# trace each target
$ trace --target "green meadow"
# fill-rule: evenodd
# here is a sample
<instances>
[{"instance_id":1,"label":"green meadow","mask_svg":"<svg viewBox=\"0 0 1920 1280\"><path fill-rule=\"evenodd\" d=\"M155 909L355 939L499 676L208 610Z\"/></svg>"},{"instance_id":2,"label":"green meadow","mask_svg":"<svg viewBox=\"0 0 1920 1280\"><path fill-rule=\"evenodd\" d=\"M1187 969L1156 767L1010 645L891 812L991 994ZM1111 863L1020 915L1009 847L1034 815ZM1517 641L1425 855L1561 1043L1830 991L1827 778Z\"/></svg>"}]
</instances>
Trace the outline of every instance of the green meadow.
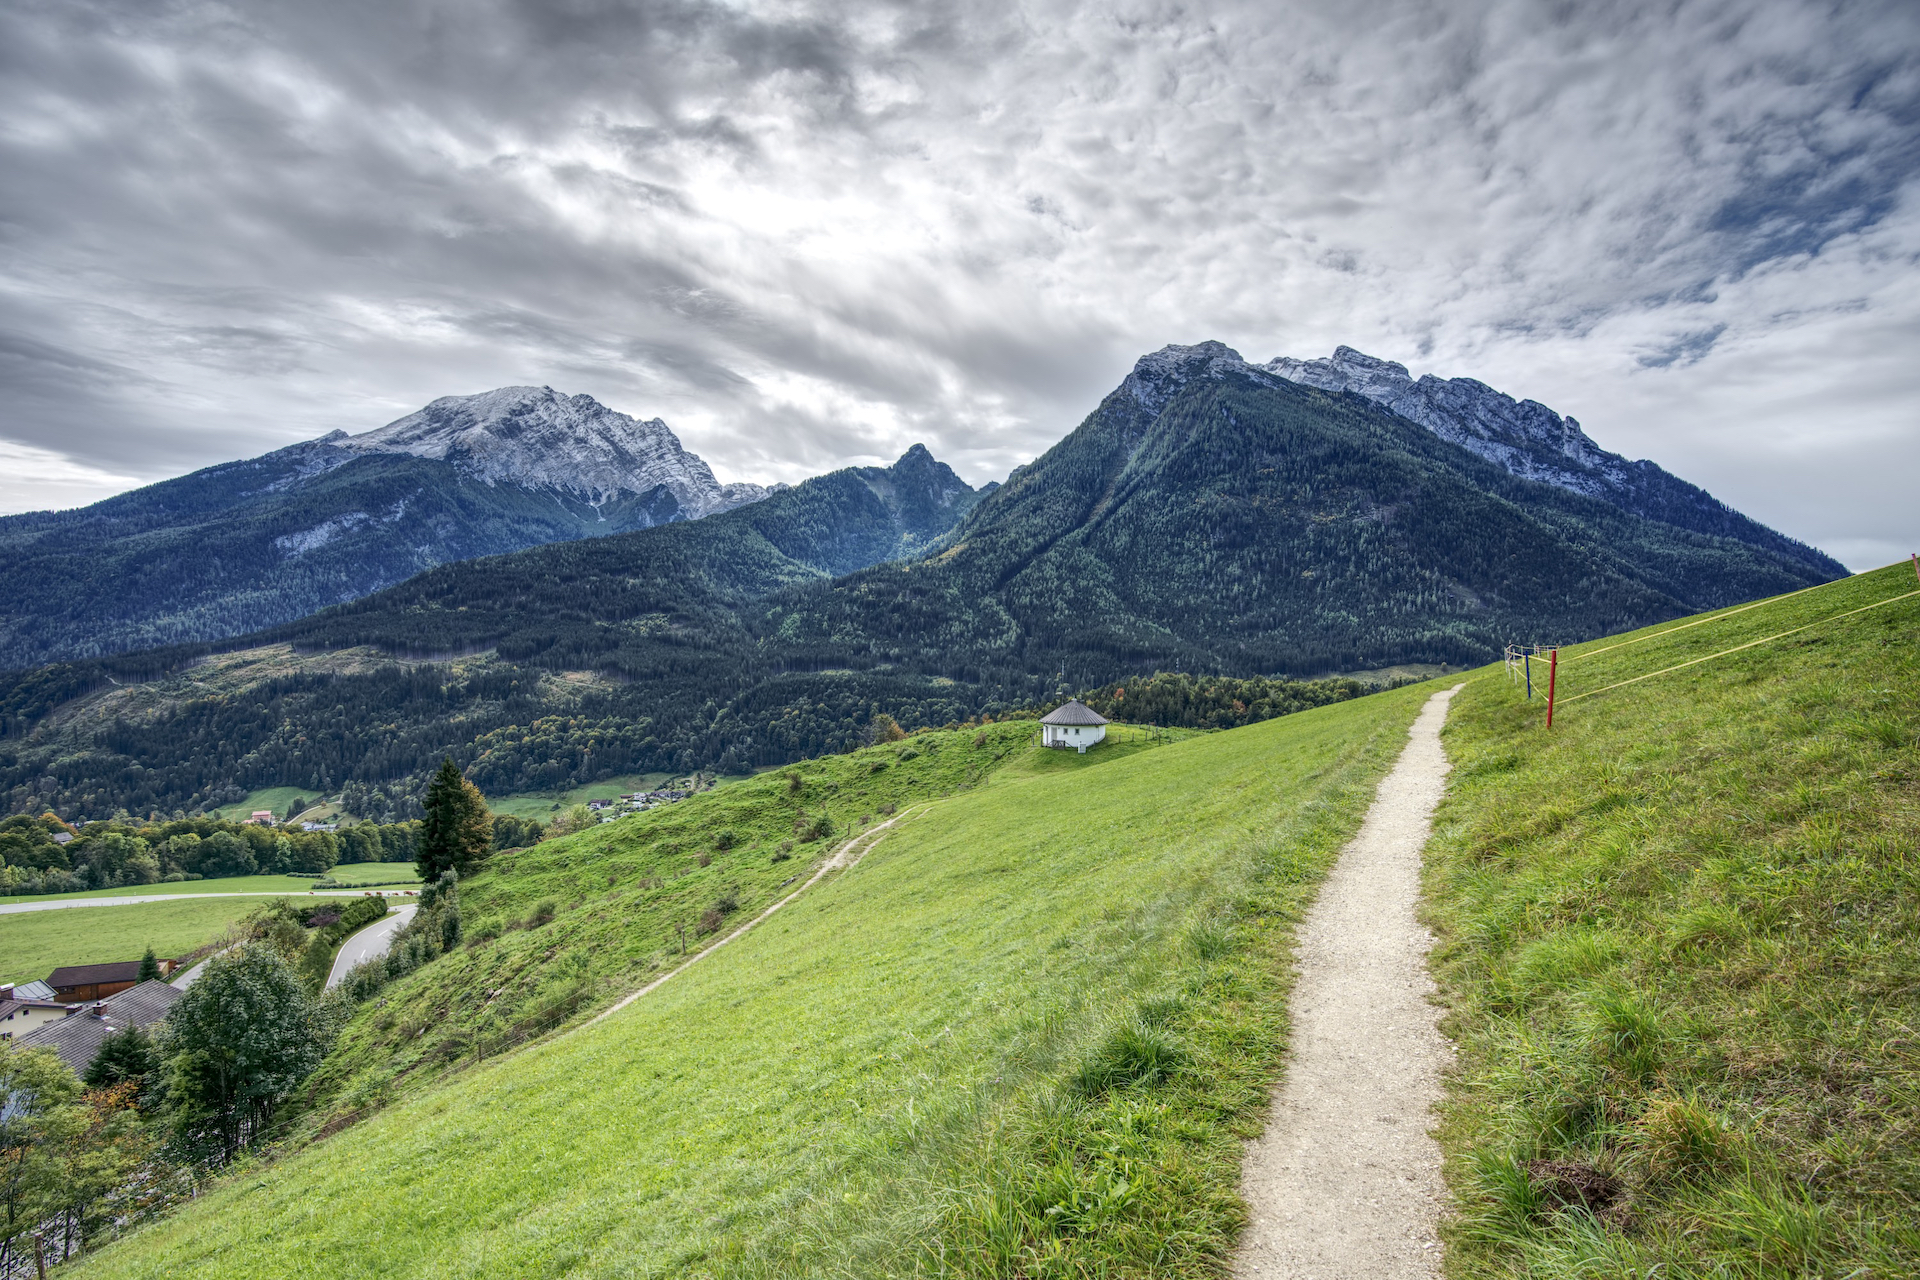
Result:
<instances>
[{"instance_id":1,"label":"green meadow","mask_svg":"<svg viewBox=\"0 0 1920 1280\"><path fill-rule=\"evenodd\" d=\"M98 890L86 890L60 894L0 897L0 905L87 899L174 895L304 893L313 891L314 878L277 875L254 875L127 886ZM370 885L418 878L413 862L380 862L339 865L327 874L330 878L344 885ZM405 889L406 885L394 883L389 888Z\"/></svg>"},{"instance_id":2,"label":"green meadow","mask_svg":"<svg viewBox=\"0 0 1920 1280\"><path fill-rule=\"evenodd\" d=\"M1920 792L1920 596L1834 619L1920 587L1907 563L1764 605L1563 650L1555 726L1495 669L1456 697L1444 740L1457 765L1428 856L1429 914L1442 939L1436 958L1461 1053L1442 1131L1460 1211L1450 1224L1450 1269L1456 1276L1709 1277L1920 1275ZM1702 658L1712 660L1607 690L1607 686Z\"/></svg>"},{"instance_id":3,"label":"green meadow","mask_svg":"<svg viewBox=\"0 0 1920 1280\"><path fill-rule=\"evenodd\" d=\"M488 808L492 813L547 822L573 806L597 799L614 799L620 795L660 788L674 777L663 772L615 777L559 792L531 792L488 798Z\"/></svg>"},{"instance_id":4,"label":"green meadow","mask_svg":"<svg viewBox=\"0 0 1920 1280\"><path fill-rule=\"evenodd\" d=\"M78 907L0 915L0 981L16 983L45 978L54 968L69 965L139 960L150 945L161 958L181 956L221 936L228 924L269 901L264 898L220 898L98 907Z\"/></svg>"},{"instance_id":5,"label":"green meadow","mask_svg":"<svg viewBox=\"0 0 1920 1280\"><path fill-rule=\"evenodd\" d=\"M1225 733L1099 748L1082 756L1037 751L1029 724L933 734L764 775L688 802L507 855L462 887L471 944L399 983L361 1010L313 1087L306 1132L333 1135L228 1178L181 1212L75 1265L78 1276L1016 1275L1216 1276L1240 1224L1239 1155L1281 1066L1292 927L1398 751L1429 686L1398 690ZM867 854L637 1002L591 1025L583 1017L678 962L678 938L725 901L722 928L747 919L813 869L838 839L798 839L825 814L842 834L884 822L891 805L899 820Z\"/></svg>"}]
</instances>

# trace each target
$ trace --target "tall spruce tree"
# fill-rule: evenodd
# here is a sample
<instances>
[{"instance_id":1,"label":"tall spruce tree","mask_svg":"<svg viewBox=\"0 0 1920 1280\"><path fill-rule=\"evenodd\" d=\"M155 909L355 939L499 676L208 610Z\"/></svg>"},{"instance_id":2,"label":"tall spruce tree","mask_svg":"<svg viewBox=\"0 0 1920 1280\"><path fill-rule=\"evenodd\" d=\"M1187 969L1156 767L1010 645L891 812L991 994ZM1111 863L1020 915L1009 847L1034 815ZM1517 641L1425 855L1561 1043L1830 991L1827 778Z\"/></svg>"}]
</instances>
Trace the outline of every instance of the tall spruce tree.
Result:
<instances>
[{"instance_id":1,"label":"tall spruce tree","mask_svg":"<svg viewBox=\"0 0 1920 1280\"><path fill-rule=\"evenodd\" d=\"M163 976L153 948L149 946L146 950L140 963L137 977L137 981L144 982L151 980L160 980Z\"/></svg>"},{"instance_id":2,"label":"tall spruce tree","mask_svg":"<svg viewBox=\"0 0 1920 1280\"><path fill-rule=\"evenodd\" d=\"M428 787L416 855L416 864L423 881L434 882L449 868L466 875L491 849L492 821L481 793L461 772L450 757L445 759Z\"/></svg>"}]
</instances>

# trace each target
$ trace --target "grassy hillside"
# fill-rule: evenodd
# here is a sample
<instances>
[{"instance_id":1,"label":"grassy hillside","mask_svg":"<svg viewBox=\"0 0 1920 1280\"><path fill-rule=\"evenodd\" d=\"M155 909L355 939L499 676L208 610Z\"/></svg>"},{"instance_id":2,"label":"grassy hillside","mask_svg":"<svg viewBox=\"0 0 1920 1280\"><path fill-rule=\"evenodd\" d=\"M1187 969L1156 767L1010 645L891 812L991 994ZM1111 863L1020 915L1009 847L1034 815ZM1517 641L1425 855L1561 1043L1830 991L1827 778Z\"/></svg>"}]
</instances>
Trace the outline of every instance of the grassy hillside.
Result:
<instances>
[{"instance_id":1,"label":"grassy hillside","mask_svg":"<svg viewBox=\"0 0 1920 1280\"><path fill-rule=\"evenodd\" d=\"M1911 1276L1920 1273L1920 705L1919 596L1603 693L1602 687L1914 591L1914 570L1903 564L1621 647L1617 638L1564 653L1555 728L1497 674L1474 681L1455 701L1445 740L1458 765L1430 855L1431 915L1444 940L1437 954L1461 1054L1444 1131L1461 1212L1451 1227L1451 1270L1458 1276Z\"/></svg>"},{"instance_id":2,"label":"grassy hillside","mask_svg":"<svg viewBox=\"0 0 1920 1280\"><path fill-rule=\"evenodd\" d=\"M76 1269L93 1276L901 1274L916 1270L983 1275L1212 1275L1237 1226L1240 1138L1256 1128L1283 1046L1290 927L1395 754L1427 688L1410 688L1171 744L1034 756L1020 726L923 738L807 766L793 798L854 820L875 800L979 780L949 799L902 806L902 820L855 868L827 879L755 930L611 1017L405 1095L436 1052L414 1048L485 1036L487 1002L578 980L605 1002L666 960L670 924L731 891L743 917L809 862L770 863L771 826L792 823L785 772L510 857L463 891L469 920L506 919L554 899L556 917L435 963L358 1017L324 1087L400 1099L326 1141L241 1177ZM700 868L694 843L725 825L746 839Z\"/></svg>"},{"instance_id":3,"label":"grassy hillside","mask_svg":"<svg viewBox=\"0 0 1920 1280\"><path fill-rule=\"evenodd\" d=\"M176 957L218 938L228 924L269 901L263 898L216 898L106 907L74 908L0 915L0 982L24 982L44 978L59 966L138 960L150 945L160 957Z\"/></svg>"}]
</instances>

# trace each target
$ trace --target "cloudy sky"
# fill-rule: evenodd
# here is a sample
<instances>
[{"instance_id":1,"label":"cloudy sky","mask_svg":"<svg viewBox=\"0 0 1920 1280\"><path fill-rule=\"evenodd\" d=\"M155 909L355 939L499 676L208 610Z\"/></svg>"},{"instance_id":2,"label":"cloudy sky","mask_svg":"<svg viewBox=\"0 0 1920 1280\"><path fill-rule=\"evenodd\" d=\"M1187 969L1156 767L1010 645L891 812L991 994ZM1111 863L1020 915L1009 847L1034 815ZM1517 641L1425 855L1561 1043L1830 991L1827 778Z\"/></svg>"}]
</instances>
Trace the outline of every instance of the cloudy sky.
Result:
<instances>
[{"instance_id":1,"label":"cloudy sky","mask_svg":"<svg viewBox=\"0 0 1920 1280\"><path fill-rule=\"evenodd\" d=\"M12 0L0 5L0 511L60 506L340 428L366 431L441 395L542 383L669 423L727 479L792 480L841 464L889 460L919 439L975 482L1001 476L1072 428L1145 350L1218 337L1251 359L1328 354L1340 342L1444 376L1469 375L1577 416L1602 446L1656 462L1861 569L1920 546L1920 10L1911 0L1515 3L1492 0L853 4L703 0L243 0L232 4Z\"/></svg>"}]
</instances>

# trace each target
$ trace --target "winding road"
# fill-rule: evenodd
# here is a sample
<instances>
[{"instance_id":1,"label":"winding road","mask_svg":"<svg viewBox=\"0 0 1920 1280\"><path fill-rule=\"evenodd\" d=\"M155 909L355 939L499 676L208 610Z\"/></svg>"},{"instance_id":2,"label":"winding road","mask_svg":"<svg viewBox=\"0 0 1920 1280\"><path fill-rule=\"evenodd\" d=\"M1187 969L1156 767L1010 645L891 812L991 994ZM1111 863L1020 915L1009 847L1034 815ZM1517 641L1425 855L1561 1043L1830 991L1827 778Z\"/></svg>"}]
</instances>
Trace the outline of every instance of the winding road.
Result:
<instances>
[{"instance_id":1,"label":"winding road","mask_svg":"<svg viewBox=\"0 0 1920 1280\"><path fill-rule=\"evenodd\" d=\"M367 960L385 955L391 946L394 935L410 921L418 909L418 904L409 904L368 925L346 939L340 948L326 983L327 989L338 985L355 966Z\"/></svg>"}]
</instances>

